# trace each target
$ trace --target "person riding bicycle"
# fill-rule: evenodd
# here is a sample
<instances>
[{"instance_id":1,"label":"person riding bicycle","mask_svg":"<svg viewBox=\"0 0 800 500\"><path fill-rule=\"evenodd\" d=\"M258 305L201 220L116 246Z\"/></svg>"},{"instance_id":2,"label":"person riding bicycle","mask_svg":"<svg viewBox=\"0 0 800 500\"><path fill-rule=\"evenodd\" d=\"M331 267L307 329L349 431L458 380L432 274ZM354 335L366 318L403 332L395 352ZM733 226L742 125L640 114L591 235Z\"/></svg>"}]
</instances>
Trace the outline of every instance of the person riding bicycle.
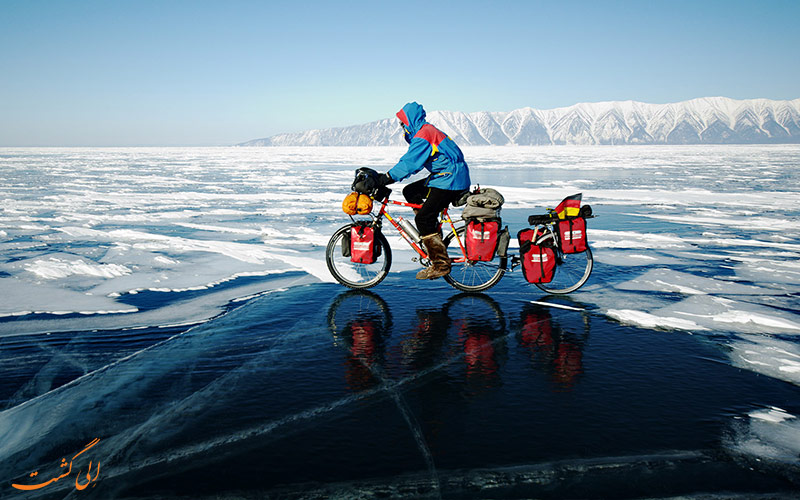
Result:
<instances>
[{"instance_id":1,"label":"person riding bicycle","mask_svg":"<svg viewBox=\"0 0 800 500\"><path fill-rule=\"evenodd\" d=\"M438 214L470 188L470 179L468 167L462 152L455 142L437 128L425 121L426 113L423 107L415 101L407 104L396 114L404 133L404 138L409 145L408 150L394 167L380 176L378 182L381 187L402 180L419 172L424 168L430 172L427 178L409 184L403 190L403 195L409 203L422 204L421 208L416 212L415 221L420 235L432 264L415 275L417 279L435 279L450 273L451 265L438 224Z\"/></svg>"}]
</instances>

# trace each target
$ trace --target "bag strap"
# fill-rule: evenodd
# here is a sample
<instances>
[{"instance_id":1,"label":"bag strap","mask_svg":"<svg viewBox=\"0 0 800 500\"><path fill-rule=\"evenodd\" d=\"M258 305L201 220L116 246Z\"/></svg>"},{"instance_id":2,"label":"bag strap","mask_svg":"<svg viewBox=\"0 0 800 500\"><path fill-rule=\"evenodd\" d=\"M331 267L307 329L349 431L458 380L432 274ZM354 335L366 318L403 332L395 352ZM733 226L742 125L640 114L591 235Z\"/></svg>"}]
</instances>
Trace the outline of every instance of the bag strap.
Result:
<instances>
[{"instance_id":1,"label":"bag strap","mask_svg":"<svg viewBox=\"0 0 800 500\"><path fill-rule=\"evenodd\" d=\"M542 246L538 246L540 258L539 260L540 266L540 281L541 283L545 276L545 270L543 260L543 248Z\"/></svg>"},{"instance_id":2,"label":"bag strap","mask_svg":"<svg viewBox=\"0 0 800 500\"><path fill-rule=\"evenodd\" d=\"M569 243L572 244L573 238L573 218L570 218L568 221L569 233Z\"/></svg>"}]
</instances>

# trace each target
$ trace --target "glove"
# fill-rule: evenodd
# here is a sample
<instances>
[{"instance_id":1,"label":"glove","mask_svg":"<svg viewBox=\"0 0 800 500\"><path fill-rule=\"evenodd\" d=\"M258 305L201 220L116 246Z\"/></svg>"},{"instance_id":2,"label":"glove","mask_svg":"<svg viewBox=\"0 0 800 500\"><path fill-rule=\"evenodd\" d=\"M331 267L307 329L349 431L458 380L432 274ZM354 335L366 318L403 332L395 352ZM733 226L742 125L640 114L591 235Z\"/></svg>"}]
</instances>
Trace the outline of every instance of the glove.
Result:
<instances>
[{"instance_id":1,"label":"glove","mask_svg":"<svg viewBox=\"0 0 800 500\"><path fill-rule=\"evenodd\" d=\"M379 176L377 181L378 185L379 188L383 188L386 186L395 182L393 178L387 173L384 173Z\"/></svg>"}]
</instances>

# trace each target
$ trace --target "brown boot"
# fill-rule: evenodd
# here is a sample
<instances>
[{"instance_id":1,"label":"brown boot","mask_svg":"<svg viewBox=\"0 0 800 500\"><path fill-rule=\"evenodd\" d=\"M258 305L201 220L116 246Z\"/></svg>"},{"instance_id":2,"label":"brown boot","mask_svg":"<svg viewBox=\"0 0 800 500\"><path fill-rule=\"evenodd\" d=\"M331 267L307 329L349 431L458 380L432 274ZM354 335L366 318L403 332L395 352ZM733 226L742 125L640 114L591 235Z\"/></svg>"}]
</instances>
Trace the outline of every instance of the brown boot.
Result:
<instances>
[{"instance_id":1,"label":"brown boot","mask_svg":"<svg viewBox=\"0 0 800 500\"><path fill-rule=\"evenodd\" d=\"M450 273L451 267L450 259L447 252L447 248L442 241L442 237L438 234L431 234L422 237L421 240L427 251L431 265L417 273L416 279L435 279Z\"/></svg>"}]
</instances>

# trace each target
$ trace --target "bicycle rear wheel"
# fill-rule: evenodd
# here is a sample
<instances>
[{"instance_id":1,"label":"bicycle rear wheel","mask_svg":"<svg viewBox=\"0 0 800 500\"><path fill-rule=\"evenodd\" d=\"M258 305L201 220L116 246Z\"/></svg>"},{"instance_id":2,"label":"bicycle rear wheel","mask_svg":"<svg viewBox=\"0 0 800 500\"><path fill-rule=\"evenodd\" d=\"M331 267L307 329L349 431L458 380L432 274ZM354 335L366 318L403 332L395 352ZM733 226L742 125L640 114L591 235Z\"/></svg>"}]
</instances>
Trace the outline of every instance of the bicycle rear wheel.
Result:
<instances>
[{"instance_id":1,"label":"bicycle rear wheel","mask_svg":"<svg viewBox=\"0 0 800 500\"><path fill-rule=\"evenodd\" d=\"M381 247L380 256L371 264L353 263L348 256L343 255L342 242L344 238L355 224L349 224L337 230L330 239L326 249L326 264L333 277L341 284L350 288L361 289L373 287L382 281L388 274L391 264L391 250L387 240L379 231L376 236Z\"/></svg>"},{"instance_id":2,"label":"bicycle rear wheel","mask_svg":"<svg viewBox=\"0 0 800 500\"><path fill-rule=\"evenodd\" d=\"M507 258L496 257L491 261L486 262L480 261L464 261L464 254L454 235L450 232L444 240L445 245L447 246L452 268L450 273L444 276L445 281L456 289L467 292L477 292L486 290L498 283L505 273ZM463 242L466 231L466 227L462 227L457 230L459 239Z\"/></svg>"},{"instance_id":3,"label":"bicycle rear wheel","mask_svg":"<svg viewBox=\"0 0 800 500\"><path fill-rule=\"evenodd\" d=\"M540 289L548 293L555 294L566 294L575 291L585 284L591 273L593 266L593 259L591 251L588 247L584 252L567 254L557 251L557 263L552 281L548 283L533 283Z\"/></svg>"}]
</instances>

